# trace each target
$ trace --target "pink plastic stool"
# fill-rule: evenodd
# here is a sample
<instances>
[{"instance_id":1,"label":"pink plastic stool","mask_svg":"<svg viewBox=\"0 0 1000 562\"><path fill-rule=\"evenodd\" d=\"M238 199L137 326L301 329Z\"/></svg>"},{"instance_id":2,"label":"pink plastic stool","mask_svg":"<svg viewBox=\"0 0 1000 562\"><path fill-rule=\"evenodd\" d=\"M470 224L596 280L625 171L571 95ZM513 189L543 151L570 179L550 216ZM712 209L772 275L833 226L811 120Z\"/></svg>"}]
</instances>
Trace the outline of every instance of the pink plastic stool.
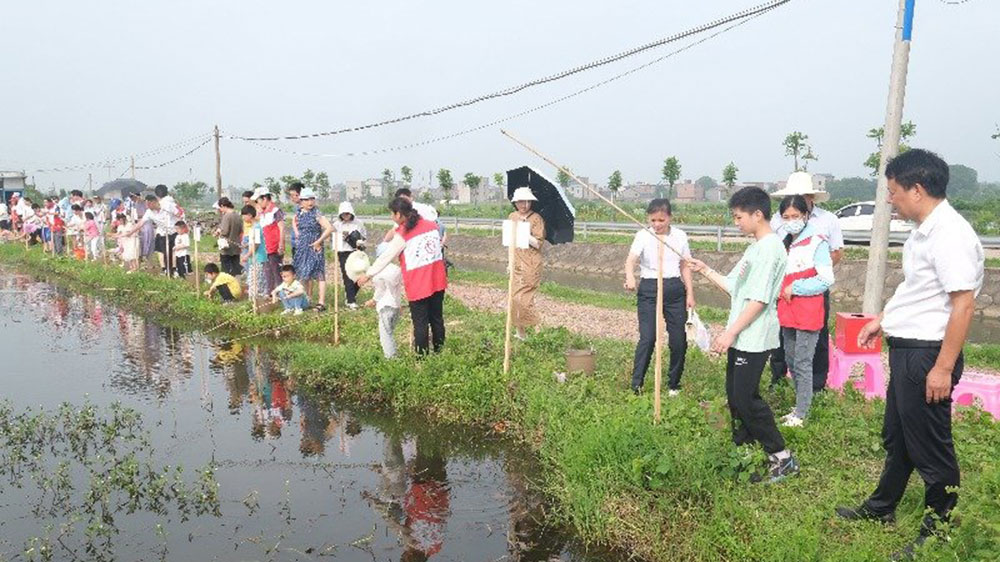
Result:
<instances>
[{"instance_id":1,"label":"pink plastic stool","mask_svg":"<svg viewBox=\"0 0 1000 562\"><path fill-rule=\"evenodd\" d=\"M853 365L860 363L864 365L864 381L855 381L854 386L859 390L863 391L867 400L876 397L886 399L886 378L881 353L847 353L832 345L830 349L830 370L827 380L827 387L834 389L842 389L845 383L849 381Z\"/></svg>"},{"instance_id":2,"label":"pink plastic stool","mask_svg":"<svg viewBox=\"0 0 1000 562\"><path fill-rule=\"evenodd\" d=\"M1000 420L1000 377L992 376L976 372L966 372L962 377L952 392L953 403L957 405L972 406L976 397L981 400L983 409L993 415L995 419Z\"/></svg>"}]
</instances>

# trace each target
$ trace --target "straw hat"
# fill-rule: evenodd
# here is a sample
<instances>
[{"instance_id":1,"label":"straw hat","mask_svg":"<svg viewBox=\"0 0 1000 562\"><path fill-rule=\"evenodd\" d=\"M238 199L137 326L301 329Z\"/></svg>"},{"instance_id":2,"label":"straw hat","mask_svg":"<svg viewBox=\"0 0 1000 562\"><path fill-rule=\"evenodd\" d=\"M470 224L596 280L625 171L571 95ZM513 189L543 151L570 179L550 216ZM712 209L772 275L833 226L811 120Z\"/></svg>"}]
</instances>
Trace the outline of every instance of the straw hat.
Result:
<instances>
[{"instance_id":1,"label":"straw hat","mask_svg":"<svg viewBox=\"0 0 1000 562\"><path fill-rule=\"evenodd\" d=\"M785 187L772 193L770 197L777 198L781 198L792 195L813 195L816 202L820 202L827 201L830 196L828 192L821 190L817 190L814 184L812 175L807 172L795 172L790 175Z\"/></svg>"},{"instance_id":2,"label":"straw hat","mask_svg":"<svg viewBox=\"0 0 1000 562\"><path fill-rule=\"evenodd\" d=\"M338 214L337 212L338 217L343 214L348 213L352 215L352 216L356 216L356 214L352 204L348 201L344 201L339 204L338 209Z\"/></svg>"},{"instance_id":3,"label":"straw hat","mask_svg":"<svg viewBox=\"0 0 1000 562\"><path fill-rule=\"evenodd\" d=\"M515 203L521 201L537 201L537 198L533 194L529 187L522 187L516 188L510 202Z\"/></svg>"},{"instance_id":4,"label":"straw hat","mask_svg":"<svg viewBox=\"0 0 1000 562\"><path fill-rule=\"evenodd\" d=\"M350 254L345 263L344 269L348 278L355 281L365 274L370 265L370 261L368 256L364 251L358 250Z\"/></svg>"}]
</instances>

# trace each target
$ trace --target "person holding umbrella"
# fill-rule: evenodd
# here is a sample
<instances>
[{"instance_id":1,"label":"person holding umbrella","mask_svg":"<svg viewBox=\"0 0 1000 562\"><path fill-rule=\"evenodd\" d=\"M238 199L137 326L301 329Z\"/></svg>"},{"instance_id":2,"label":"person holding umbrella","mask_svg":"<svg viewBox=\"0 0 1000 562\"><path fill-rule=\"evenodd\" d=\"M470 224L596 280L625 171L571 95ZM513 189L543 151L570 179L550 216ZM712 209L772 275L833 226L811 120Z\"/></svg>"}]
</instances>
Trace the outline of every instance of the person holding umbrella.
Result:
<instances>
[{"instance_id":1,"label":"person holding umbrella","mask_svg":"<svg viewBox=\"0 0 1000 562\"><path fill-rule=\"evenodd\" d=\"M538 319L533 300L541 282L542 258L542 247L545 237L545 220L532 209L533 202L539 201L528 187L520 187L515 190L511 200L515 208L507 219L513 222L527 222L530 226L530 234L527 248L514 249L514 280L512 304L513 325L517 329L514 336L523 341L527 336L527 329L537 327Z\"/></svg>"}]
</instances>

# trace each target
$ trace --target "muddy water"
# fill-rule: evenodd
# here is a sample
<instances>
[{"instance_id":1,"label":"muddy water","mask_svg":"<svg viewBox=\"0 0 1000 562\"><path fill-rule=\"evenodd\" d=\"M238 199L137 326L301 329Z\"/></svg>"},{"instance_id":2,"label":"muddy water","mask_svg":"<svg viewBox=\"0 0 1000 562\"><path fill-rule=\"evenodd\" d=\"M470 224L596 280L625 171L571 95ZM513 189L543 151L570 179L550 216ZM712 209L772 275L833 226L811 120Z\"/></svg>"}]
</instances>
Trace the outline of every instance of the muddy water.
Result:
<instances>
[{"instance_id":1,"label":"muddy water","mask_svg":"<svg viewBox=\"0 0 1000 562\"><path fill-rule=\"evenodd\" d=\"M531 490L530 479L539 469L525 451L470 430L435 426L420 420L399 420L366 408L304 393L265 350L233 344L221 345L205 335L175 330L90 297L75 295L28 277L0 270L0 383L2 397L16 406L53 408L62 402L106 404L118 401L141 412L151 436L156 461L193 470L213 461L220 486L222 517L203 515L186 522L167 520L165 537L151 531L164 518L151 515L128 515L113 550L117 560L161 559L165 547L167 560L609 560L608 554L587 554L567 533L545 526L546 504ZM24 551L24 542L53 521L35 518L16 490L0 488L0 559L14 559ZM57 550L56 559L70 559L69 553Z\"/></svg>"},{"instance_id":2,"label":"muddy water","mask_svg":"<svg viewBox=\"0 0 1000 562\"><path fill-rule=\"evenodd\" d=\"M581 273L549 269L544 269L543 274L543 281L549 281L570 287L606 292L623 292L621 276ZM1000 320L977 315L973 319L970 330L969 341L973 343L993 343L1000 340ZM505 273L506 264L485 260L463 259L457 260L456 267L477 271L485 271L497 273ZM725 309L729 309L729 300L722 292L714 289L697 291L698 304ZM855 312L862 309L861 301L839 299L832 303L832 314L841 311Z\"/></svg>"}]
</instances>

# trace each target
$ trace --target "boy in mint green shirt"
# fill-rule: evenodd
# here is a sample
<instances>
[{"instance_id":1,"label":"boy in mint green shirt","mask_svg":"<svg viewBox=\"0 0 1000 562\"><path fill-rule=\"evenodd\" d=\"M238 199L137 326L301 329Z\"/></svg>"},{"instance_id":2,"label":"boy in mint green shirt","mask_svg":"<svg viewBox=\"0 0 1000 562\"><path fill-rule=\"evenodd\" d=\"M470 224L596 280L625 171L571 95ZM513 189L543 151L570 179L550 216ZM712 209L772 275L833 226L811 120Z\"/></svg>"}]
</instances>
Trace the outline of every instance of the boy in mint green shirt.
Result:
<instances>
[{"instance_id":1,"label":"boy in mint green shirt","mask_svg":"<svg viewBox=\"0 0 1000 562\"><path fill-rule=\"evenodd\" d=\"M766 192L756 186L738 190L728 202L736 227L756 239L730 273L724 277L696 259L688 260L691 269L702 273L732 296L726 331L713 342L712 351L727 354L726 391L732 418L733 441L738 445L758 441L769 455L770 466L768 480L774 482L798 473L799 467L777 427L773 413L759 393L760 379L771 350L779 347L779 327L776 305L787 257L783 243L770 227L771 202Z\"/></svg>"}]
</instances>

